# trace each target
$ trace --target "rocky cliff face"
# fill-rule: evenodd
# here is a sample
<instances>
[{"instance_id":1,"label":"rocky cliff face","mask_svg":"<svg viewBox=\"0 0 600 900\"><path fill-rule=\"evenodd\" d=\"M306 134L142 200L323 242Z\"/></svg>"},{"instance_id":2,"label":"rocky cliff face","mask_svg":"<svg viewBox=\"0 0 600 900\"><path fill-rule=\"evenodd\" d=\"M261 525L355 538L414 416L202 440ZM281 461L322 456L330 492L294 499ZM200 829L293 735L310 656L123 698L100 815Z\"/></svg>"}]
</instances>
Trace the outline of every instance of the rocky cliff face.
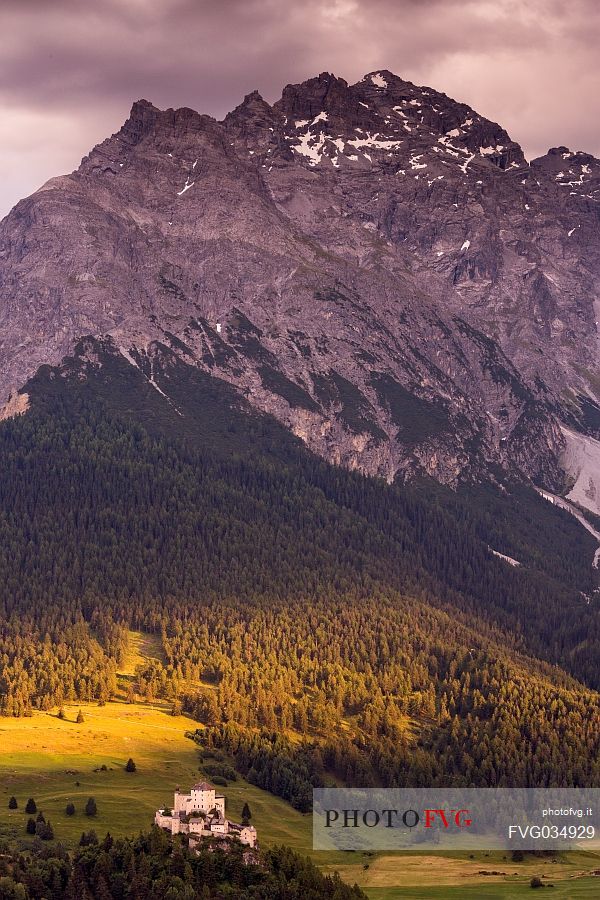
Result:
<instances>
[{"instance_id":1,"label":"rocky cliff face","mask_svg":"<svg viewBox=\"0 0 600 900\"><path fill-rule=\"evenodd\" d=\"M100 336L168 397L172 357L229 381L258 409L272 413L317 452L335 462L387 477L424 471L449 484L503 467L557 488L561 482L562 423L594 437L600 428L598 320L600 161L560 147L528 165L520 148L499 126L435 90L415 86L386 71L373 73L354 86L329 74L289 87L272 107L254 92L221 123L188 109L160 111L146 101L136 102L123 129L94 149L74 174L53 179L17 206L0 225L0 387L4 397L22 387L40 364L60 362L84 335Z\"/></svg>"}]
</instances>

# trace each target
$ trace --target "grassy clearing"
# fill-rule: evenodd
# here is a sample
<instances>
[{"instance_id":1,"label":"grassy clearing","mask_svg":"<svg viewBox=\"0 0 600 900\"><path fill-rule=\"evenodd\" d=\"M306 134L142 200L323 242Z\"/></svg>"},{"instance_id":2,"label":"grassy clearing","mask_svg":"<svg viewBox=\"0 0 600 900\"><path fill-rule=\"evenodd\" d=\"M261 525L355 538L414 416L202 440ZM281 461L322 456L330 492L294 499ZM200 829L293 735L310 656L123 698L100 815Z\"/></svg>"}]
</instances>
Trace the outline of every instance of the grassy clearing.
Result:
<instances>
[{"instance_id":1,"label":"grassy clearing","mask_svg":"<svg viewBox=\"0 0 600 900\"><path fill-rule=\"evenodd\" d=\"M453 887L425 887L365 889L370 900L463 900L520 900L527 897L538 897L538 892L532 892L528 878L516 883L505 882L496 884L488 884L482 881L476 885L457 885ZM553 887L547 891L543 889L540 896L553 898L553 900L596 900L600 894L600 880L597 876L578 879L570 879L562 882L552 881Z\"/></svg>"},{"instance_id":2,"label":"grassy clearing","mask_svg":"<svg viewBox=\"0 0 600 900\"><path fill-rule=\"evenodd\" d=\"M600 878L590 874L600 866L600 855L593 853L576 851L553 859L527 857L523 863L514 863L501 852L473 854L473 859L466 853L452 855L447 851L443 854L389 854L370 859L368 870L361 864L326 866L328 870L336 869L345 881L358 883L372 900L422 900L465 897L482 898L518 898L531 895L530 881L533 876L540 877L545 885L553 885L551 896L566 900L572 898L595 898L600 896ZM480 875L482 871L505 873L497 875Z\"/></svg>"},{"instance_id":3,"label":"grassy clearing","mask_svg":"<svg viewBox=\"0 0 600 900\"><path fill-rule=\"evenodd\" d=\"M159 636L131 630L128 633L128 646L125 658L120 668L119 673L120 676L133 676L137 666L142 666L148 663L149 660L154 659L164 663L165 659Z\"/></svg>"}]
</instances>

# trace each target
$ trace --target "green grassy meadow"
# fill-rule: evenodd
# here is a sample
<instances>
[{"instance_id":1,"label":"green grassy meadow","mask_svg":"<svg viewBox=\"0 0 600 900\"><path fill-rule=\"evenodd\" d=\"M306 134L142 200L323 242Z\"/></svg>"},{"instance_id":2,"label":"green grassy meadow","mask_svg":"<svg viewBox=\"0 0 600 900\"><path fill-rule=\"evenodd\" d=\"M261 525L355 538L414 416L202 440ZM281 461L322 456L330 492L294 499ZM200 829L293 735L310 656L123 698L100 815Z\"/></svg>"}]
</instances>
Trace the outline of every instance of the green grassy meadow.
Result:
<instances>
[{"instance_id":1,"label":"green grassy meadow","mask_svg":"<svg viewBox=\"0 0 600 900\"><path fill-rule=\"evenodd\" d=\"M600 857L595 853L575 852L552 859L527 857L522 863L515 863L500 852L476 853L473 860L469 854L444 855L425 853L421 855L381 855L369 861L369 868L365 871L364 864L338 865L334 867L345 881L358 882L372 900L454 900L460 897L488 900L519 898L532 895L530 883L533 876L539 876L548 890L542 890L542 895L568 900L580 898L597 898L600 894L600 877L590 874L596 870L600 872ZM493 871L505 874L493 875L480 873Z\"/></svg>"},{"instance_id":2,"label":"green grassy meadow","mask_svg":"<svg viewBox=\"0 0 600 900\"><path fill-rule=\"evenodd\" d=\"M521 878L519 882L510 883L506 882L487 885L483 883L450 887L402 888L367 889L367 893L371 900L457 900L462 897L468 900L518 900L525 897L550 897L556 900L595 900L600 894L598 877L551 883L552 887L546 890L532 892L528 879Z\"/></svg>"}]
</instances>

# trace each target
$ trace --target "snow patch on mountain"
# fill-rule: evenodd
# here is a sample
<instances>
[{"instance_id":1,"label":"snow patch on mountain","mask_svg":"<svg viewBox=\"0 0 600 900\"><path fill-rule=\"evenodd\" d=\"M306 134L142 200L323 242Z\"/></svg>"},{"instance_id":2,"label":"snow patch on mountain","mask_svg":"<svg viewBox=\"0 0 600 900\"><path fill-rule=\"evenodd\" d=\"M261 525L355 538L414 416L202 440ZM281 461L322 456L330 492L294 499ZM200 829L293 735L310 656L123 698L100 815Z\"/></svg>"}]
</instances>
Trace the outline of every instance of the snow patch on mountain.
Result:
<instances>
[{"instance_id":1,"label":"snow patch on mountain","mask_svg":"<svg viewBox=\"0 0 600 900\"><path fill-rule=\"evenodd\" d=\"M387 88L388 84L387 82L380 73L376 73L371 76L371 80L374 85L378 87L383 89Z\"/></svg>"},{"instance_id":2,"label":"snow patch on mountain","mask_svg":"<svg viewBox=\"0 0 600 900\"><path fill-rule=\"evenodd\" d=\"M514 567L520 567L521 563L513 558L491 548L489 548L492 554L499 558L503 560Z\"/></svg>"},{"instance_id":3,"label":"snow patch on mountain","mask_svg":"<svg viewBox=\"0 0 600 900\"><path fill-rule=\"evenodd\" d=\"M189 190L195 183L196 182L191 182L187 178L184 186L181 191L177 191L177 196L181 196Z\"/></svg>"},{"instance_id":4,"label":"snow patch on mountain","mask_svg":"<svg viewBox=\"0 0 600 900\"><path fill-rule=\"evenodd\" d=\"M567 498L594 513L600 515L600 441L563 427L562 431L566 442L566 446L562 459L562 463L566 471L574 481L574 485L567 495Z\"/></svg>"},{"instance_id":5,"label":"snow patch on mountain","mask_svg":"<svg viewBox=\"0 0 600 900\"><path fill-rule=\"evenodd\" d=\"M367 137L354 139L348 141L349 144L357 149L367 147L377 149L397 149L402 146L403 142L398 140L381 139L378 133L372 136L370 133L367 133Z\"/></svg>"}]
</instances>

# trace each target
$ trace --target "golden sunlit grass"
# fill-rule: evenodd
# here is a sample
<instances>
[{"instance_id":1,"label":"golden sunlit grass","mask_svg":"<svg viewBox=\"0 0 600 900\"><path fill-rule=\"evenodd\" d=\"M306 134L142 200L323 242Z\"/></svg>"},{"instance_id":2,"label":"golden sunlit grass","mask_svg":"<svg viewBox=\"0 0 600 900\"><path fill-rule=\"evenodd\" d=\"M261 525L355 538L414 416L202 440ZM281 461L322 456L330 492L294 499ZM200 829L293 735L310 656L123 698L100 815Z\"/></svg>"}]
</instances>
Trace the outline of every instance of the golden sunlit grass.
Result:
<instances>
[{"instance_id":1,"label":"golden sunlit grass","mask_svg":"<svg viewBox=\"0 0 600 900\"><path fill-rule=\"evenodd\" d=\"M137 666L142 666L148 663L149 659L154 659L164 662L164 655L161 644L160 636L131 630L128 633L128 646L119 674L123 676L133 676Z\"/></svg>"},{"instance_id":2,"label":"golden sunlit grass","mask_svg":"<svg viewBox=\"0 0 600 900\"><path fill-rule=\"evenodd\" d=\"M581 871L581 860L565 858L555 862L548 858L528 858L522 863L516 864L508 858L503 859L504 854L495 853L485 857L483 853L476 853L474 859L432 855L382 855L370 861L368 870L355 865L335 866L345 881L356 881L363 887L380 888L394 886L447 886L459 884L489 884L516 880L529 879L534 875L546 876L548 881L570 879L575 872ZM586 859L588 872L594 863ZM504 873L482 875L482 871Z\"/></svg>"},{"instance_id":3,"label":"golden sunlit grass","mask_svg":"<svg viewBox=\"0 0 600 900\"><path fill-rule=\"evenodd\" d=\"M600 856L595 853L576 851L555 858L527 856L522 863L514 863L508 855L499 851L453 854L448 850L435 855L425 851L421 854L384 854L372 858L366 862L325 866L325 871L338 871L345 881L359 884L372 900L400 900L405 897L414 900L472 897L479 900L530 896L532 876L540 876L544 884L553 884L552 896L564 900L572 898L591 899L600 895L600 879L591 874L600 866Z\"/></svg>"},{"instance_id":4,"label":"golden sunlit grass","mask_svg":"<svg viewBox=\"0 0 600 900\"><path fill-rule=\"evenodd\" d=\"M0 802L0 828L5 836L22 837L26 817L23 810L28 797L33 796L38 806L51 820L57 837L71 843L84 828L94 827L100 834L109 830L114 834L135 833L150 826L155 808L167 800L178 783L186 784L198 774L198 757L193 745L183 734L197 725L187 718L170 716L167 708L111 703L103 707L93 706L65 707L67 720L59 720L55 714L39 713L25 719L0 719L0 784L6 802ZM99 813L93 821L82 814L88 796L96 797ZM70 819L63 814L67 802L74 802L78 814ZM138 770L135 774L125 773L124 768L129 756L135 760ZM10 795L18 797L19 811L9 811L7 806ZM74 722L80 707L86 720L80 725Z\"/></svg>"}]
</instances>

